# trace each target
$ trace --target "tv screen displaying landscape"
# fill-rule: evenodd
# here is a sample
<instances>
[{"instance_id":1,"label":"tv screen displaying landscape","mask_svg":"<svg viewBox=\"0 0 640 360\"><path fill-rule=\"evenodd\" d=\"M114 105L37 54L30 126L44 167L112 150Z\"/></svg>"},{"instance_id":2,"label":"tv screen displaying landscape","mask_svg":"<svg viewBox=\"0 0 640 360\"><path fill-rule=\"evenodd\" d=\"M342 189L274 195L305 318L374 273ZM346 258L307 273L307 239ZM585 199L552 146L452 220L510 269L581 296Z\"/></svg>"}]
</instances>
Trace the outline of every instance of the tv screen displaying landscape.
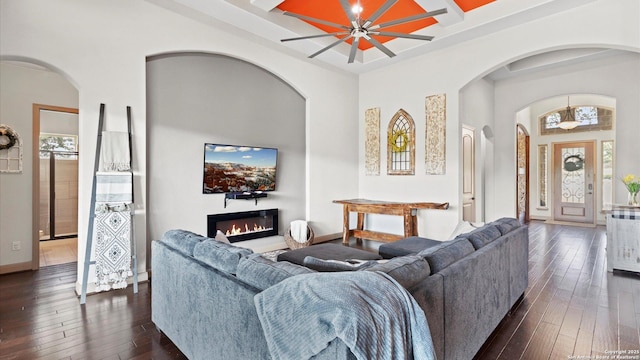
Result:
<instances>
[{"instance_id":1,"label":"tv screen displaying landscape","mask_svg":"<svg viewBox=\"0 0 640 360\"><path fill-rule=\"evenodd\" d=\"M276 180L277 148L269 148L214 144L206 143L204 147L204 162L203 193L207 194L214 193L241 192L270 191L275 190Z\"/></svg>"}]
</instances>

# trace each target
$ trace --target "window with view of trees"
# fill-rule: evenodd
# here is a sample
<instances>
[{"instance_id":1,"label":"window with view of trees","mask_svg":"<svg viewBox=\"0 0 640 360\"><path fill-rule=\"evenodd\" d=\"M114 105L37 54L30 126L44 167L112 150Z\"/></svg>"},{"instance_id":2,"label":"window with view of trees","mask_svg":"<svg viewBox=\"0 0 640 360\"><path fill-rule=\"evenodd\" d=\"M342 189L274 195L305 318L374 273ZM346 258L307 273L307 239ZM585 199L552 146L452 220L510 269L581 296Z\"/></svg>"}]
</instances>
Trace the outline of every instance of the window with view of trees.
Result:
<instances>
[{"instance_id":1,"label":"window with view of trees","mask_svg":"<svg viewBox=\"0 0 640 360\"><path fill-rule=\"evenodd\" d=\"M78 138L76 135L58 134L48 134L42 133L40 136L40 145L39 147L41 159L49 159L51 152L56 152L56 159L77 159L78 142Z\"/></svg>"}]
</instances>

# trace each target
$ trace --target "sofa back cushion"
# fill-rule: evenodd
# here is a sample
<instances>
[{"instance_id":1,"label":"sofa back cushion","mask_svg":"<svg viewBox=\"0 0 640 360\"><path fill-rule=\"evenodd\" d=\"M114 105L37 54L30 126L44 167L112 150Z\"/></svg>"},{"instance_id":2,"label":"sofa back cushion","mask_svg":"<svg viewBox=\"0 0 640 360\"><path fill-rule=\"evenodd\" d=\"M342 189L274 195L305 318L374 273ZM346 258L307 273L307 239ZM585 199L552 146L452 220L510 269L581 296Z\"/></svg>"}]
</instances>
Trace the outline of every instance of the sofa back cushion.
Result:
<instances>
[{"instance_id":1,"label":"sofa back cushion","mask_svg":"<svg viewBox=\"0 0 640 360\"><path fill-rule=\"evenodd\" d=\"M441 245L427 249L417 254L426 259L431 269L431 274L435 274L453 263L474 252L475 250L472 244L465 238L459 238L445 242Z\"/></svg>"},{"instance_id":2,"label":"sofa back cushion","mask_svg":"<svg viewBox=\"0 0 640 360\"><path fill-rule=\"evenodd\" d=\"M185 230L176 229L174 230L169 230L163 235L162 242L175 249L188 256L193 256L194 247L198 244L208 238L201 235Z\"/></svg>"},{"instance_id":3,"label":"sofa back cushion","mask_svg":"<svg viewBox=\"0 0 640 360\"><path fill-rule=\"evenodd\" d=\"M519 221L517 219L513 218L504 217L504 218L499 219L492 223L493 224L498 228L502 236L508 233L514 229L520 227L521 225Z\"/></svg>"},{"instance_id":4,"label":"sofa back cushion","mask_svg":"<svg viewBox=\"0 0 640 360\"><path fill-rule=\"evenodd\" d=\"M459 237L468 239L472 243L473 247L477 250L490 243L498 238L502 235L497 226L493 224L489 224L484 226L469 233L460 235Z\"/></svg>"},{"instance_id":5,"label":"sofa back cushion","mask_svg":"<svg viewBox=\"0 0 640 360\"><path fill-rule=\"evenodd\" d=\"M330 272L353 271L363 270L376 264L376 260L359 260L355 259L351 260L327 260L318 258L311 256L306 256L303 260L303 264L304 266L319 272Z\"/></svg>"},{"instance_id":6,"label":"sofa back cushion","mask_svg":"<svg viewBox=\"0 0 640 360\"><path fill-rule=\"evenodd\" d=\"M202 262L218 270L231 274L236 274L239 260L244 256L247 256L253 253L252 250L235 246L218 241L214 239L207 239L197 244L196 244L193 250L193 257Z\"/></svg>"},{"instance_id":7,"label":"sofa back cushion","mask_svg":"<svg viewBox=\"0 0 640 360\"><path fill-rule=\"evenodd\" d=\"M314 271L303 266L284 261L280 262L275 262L265 258L258 254L253 254L241 258L238 263L236 276L241 280L250 285L260 290L264 290L269 287L276 284L289 277L296 275L308 273L313 273Z\"/></svg>"},{"instance_id":8,"label":"sofa back cushion","mask_svg":"<svg viewBox=\"0 0 640 360\"><path fill-rule=\"evenodd\" d=\"M394 279L406 289L409 289L431 274L431 269L428 262L423 257L415 255L408 255L406 256L396 257L385 262L381 262L373 266L363 269L366 271L380 271L386 273Z\"/></svg>"}]
</instances>

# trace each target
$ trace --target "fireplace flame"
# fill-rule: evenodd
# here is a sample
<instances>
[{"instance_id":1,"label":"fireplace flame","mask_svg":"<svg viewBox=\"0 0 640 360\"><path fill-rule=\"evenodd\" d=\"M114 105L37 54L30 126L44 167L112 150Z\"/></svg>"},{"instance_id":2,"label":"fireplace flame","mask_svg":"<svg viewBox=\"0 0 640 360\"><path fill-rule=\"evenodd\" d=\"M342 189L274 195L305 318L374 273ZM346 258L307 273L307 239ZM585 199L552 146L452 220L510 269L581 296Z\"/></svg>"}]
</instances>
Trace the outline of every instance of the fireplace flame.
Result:
<instances>
[{"instance_id":1,"label":"fireplace flame","mask_svg":"<svg viewBox=\"0 0 640 360\"><path fill-rule=\"evenodd\" d=\"M244 232L241 226L237 227L233 224L231 229L226 230L225 236L229 236L238 235L246 233L270 230L263 226L260 226L254 223L253 228L254 229L250 230L249 226L246 222L244 225Z\"/></svg>"}]
</instances>

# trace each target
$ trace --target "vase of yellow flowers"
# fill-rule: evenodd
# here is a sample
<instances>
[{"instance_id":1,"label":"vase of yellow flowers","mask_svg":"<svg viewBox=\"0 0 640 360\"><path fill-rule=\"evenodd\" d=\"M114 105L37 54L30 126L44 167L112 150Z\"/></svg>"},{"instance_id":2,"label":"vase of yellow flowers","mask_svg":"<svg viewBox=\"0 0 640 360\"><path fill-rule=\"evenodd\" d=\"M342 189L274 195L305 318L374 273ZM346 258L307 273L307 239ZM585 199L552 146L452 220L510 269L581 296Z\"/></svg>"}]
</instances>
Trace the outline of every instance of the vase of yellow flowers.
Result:
<instances>
[{"instance_id":1,"label":"vase of yellow flowers","mask_svg":"<svg viewBox=\"0 0 640 360\"><path fill-rule=\"evenodd\" d=\"M622 178L622 181L625 185L628 191L628 205L633 206L639 206L638 194L640 191L640 176L636 176L629 174Z\"/></svg>"}]
</instances>

